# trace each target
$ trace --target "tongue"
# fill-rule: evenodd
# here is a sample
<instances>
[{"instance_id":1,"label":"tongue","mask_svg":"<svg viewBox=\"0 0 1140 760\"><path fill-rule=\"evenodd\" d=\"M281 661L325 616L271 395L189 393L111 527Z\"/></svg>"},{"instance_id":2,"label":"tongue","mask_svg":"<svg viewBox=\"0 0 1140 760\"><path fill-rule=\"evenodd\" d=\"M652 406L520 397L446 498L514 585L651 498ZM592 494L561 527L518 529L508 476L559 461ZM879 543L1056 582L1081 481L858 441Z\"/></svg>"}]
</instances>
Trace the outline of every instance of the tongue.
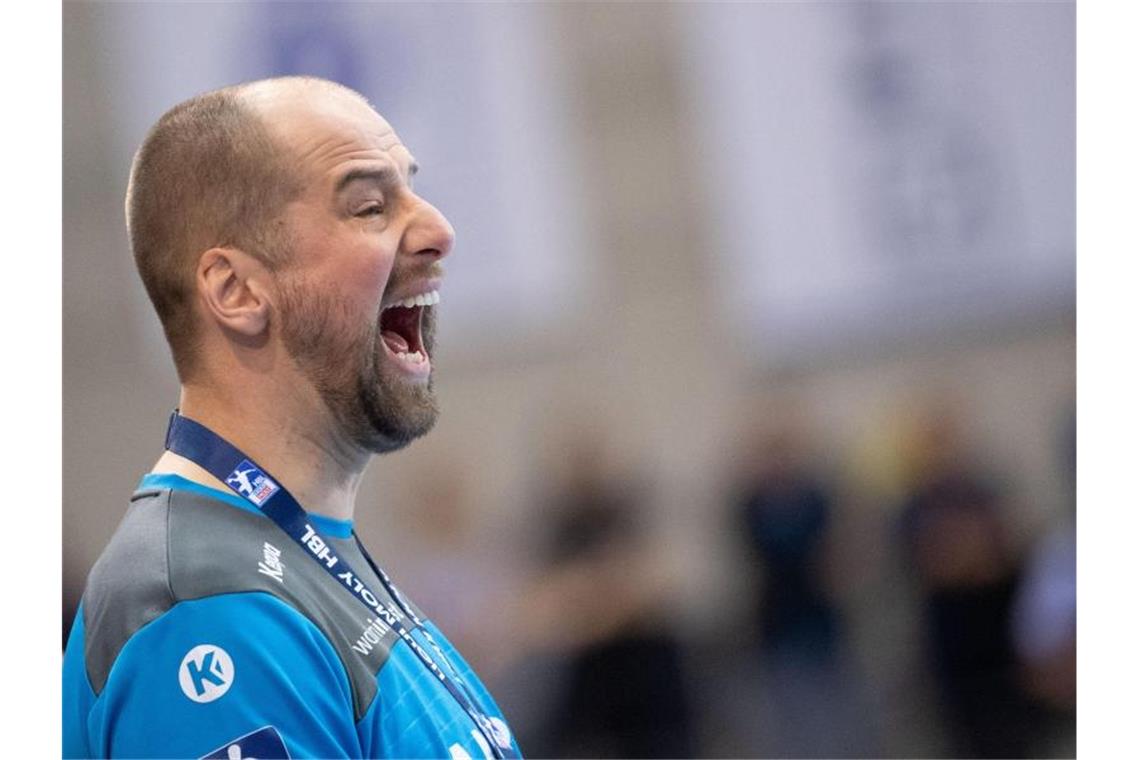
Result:
<instances>
[{"instance_id":1,"label":"tongue","mask_svg":"<svg viewBox=\"0 0 1140 760\"><path fill-rule=\"evenodd\" d=\"M389 348L396 353L407 352L410 346L403 336L396 332L389 330L381 331L381 337Z\"/></svg>"}]
</instances>

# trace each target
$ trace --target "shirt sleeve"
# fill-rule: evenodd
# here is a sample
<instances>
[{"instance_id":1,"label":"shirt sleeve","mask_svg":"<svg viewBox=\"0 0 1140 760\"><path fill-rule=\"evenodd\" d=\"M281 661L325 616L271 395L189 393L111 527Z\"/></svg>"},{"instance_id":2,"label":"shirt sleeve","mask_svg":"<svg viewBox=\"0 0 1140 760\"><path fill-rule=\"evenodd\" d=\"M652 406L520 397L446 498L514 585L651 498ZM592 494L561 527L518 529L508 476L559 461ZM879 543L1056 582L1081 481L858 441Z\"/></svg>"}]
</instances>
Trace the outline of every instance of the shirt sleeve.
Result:
<instances>
[{"instance_id":1,"label":"shirt sleeve","mask_svg":"<svg viewBox=\"0 0 1140 760\"><path fill-rule=\"evenodd\" d=\"M360 744L355 725L351 689L343 664L322 631L286 603L262 592L247 592L180 602L141 629L125 643L86 721L91 752L104 757L359 757Z\"/></svg>"}]
</instances>

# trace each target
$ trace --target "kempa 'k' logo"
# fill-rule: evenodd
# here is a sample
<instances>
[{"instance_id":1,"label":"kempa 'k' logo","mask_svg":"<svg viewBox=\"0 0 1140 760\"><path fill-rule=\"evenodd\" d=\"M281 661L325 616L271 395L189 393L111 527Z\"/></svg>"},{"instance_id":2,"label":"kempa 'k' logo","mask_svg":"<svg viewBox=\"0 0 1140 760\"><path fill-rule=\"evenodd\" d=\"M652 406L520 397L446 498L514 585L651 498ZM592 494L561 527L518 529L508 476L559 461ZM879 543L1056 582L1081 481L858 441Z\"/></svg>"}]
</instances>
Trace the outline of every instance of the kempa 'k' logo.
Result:
<instances>
[{"instance_id":1,"label":"kempa 'k' logo","mask_svg":"<svg viewBox=\"0 0 1140 760\"><path fill-rule=\"evenodd\" d=\"M279 490L279 486L248 460L243 460L226 479L226 483L231 486L250 501L259 507Z\"/></svg>"},{"instance_id":2,"label":"kempa 'k' logo","mask_svg":"<svg viewBox=\"0 0 1140 760\"><path fill-rule=\"evenodd\" d=\"M233 663L229 655L220 647L210 644L203 644L194 647L184 657L179 669L179 682L184 694L193 701L200 703L212 702L225 694L232 685L235 673Z\"/></svg>"}]
</instances>

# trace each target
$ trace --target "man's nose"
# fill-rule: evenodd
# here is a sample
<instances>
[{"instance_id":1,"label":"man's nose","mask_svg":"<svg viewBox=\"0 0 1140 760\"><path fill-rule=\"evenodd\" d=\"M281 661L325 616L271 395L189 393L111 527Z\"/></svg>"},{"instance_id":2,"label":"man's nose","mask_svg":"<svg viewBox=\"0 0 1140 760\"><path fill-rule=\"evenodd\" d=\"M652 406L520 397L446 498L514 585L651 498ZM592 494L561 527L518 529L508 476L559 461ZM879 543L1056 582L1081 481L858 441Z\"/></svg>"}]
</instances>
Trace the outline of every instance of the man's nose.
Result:
<instances>
[{"instance_id":1,"label":"man's nose","mask_svg":"<svg viewBox=\"0 0 1140 760\"><path fill-rule=\"evenodd\" d=\"M431 256L437 260L446 257L450 252L454 242L455 235L453 227L438 209L422 199L417 199L417 205L405 233L404 248L410 254Z\"/></svg>"}]
</instances>

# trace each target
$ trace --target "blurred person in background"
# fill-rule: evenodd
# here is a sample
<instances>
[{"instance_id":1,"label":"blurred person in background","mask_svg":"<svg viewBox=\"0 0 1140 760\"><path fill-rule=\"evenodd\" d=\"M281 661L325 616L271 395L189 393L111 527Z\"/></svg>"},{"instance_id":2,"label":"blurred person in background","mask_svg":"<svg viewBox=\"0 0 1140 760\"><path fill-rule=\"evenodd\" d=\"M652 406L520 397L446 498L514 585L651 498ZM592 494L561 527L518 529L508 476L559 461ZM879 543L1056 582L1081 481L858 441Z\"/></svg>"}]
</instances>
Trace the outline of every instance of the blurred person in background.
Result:
<instances>
[{"instance_id":1,"label":"blurred person in background","mask_svg":"<svg viewBox=\"0 0 1140 760\"><path fill-rule=\"evenodd\" d=\"M401 595L355 537L353 519L358 488L371 456L400 449L431 430L437 415L429 354L434 344L434 306L455 233L440 212L411 190L415 160L388 123L357 92L330 81L290 76L207 92L171 108L153 127L134 158L128 192L127 219L135 261L163 325L181 381L180 410L172 416L164 452L144 479L115 535L91 573L66 651L63 672L63 755L70 757L517 757L519 750L490 694L441 632Z\"/></svg>"},{"instance_id":2,"label":"blurred person in background","mask_svg":"<svg viewBox=\"0 0 1140 760\"><path fill-rule=\"evenodd\" d=\"M615 757L638 758L691 757L697 753L682 649L667 620L671 597L668 558L656 553L648 532L645 496L629 477L607 474L599 443L587 440L570 449L571 475L565 490L552 497L544 513L549 515L541 569L519 606L526 616L530 647L554 655L557 676L545 716L539 717L535 753L555 757Z\"/></svg>"},{"instance_id":3,"label":"blurred person in background","mask_svg":"<svg viewBox=\"0 0 1140 760\"><path fill-rule=\"evenodd\" d=\"M752 605L761 664L759 686L770 714L765 746L779 756L849 756L871 752L872 722L863 714L850 662L842 611L833 596L831 575L835 562L832 533L837 501L817 462L812 461L802 426L786 419L759 425L736 474L735 520L759 578L759 593Z\"/></svg>"},{"instance_id":4,"label":"blurred person in background","mask_svg":"<svg viewBox=\"0 0 1140 760\"><path fill-rule=\"evenodd\" d=\"M954 410L940 404L926 415L912 444L910 487L899 517L907 564L921 597L926 658L937 685L955 757L1024 757L1027 751L1027 715L1017 680L1017 663L1010 632L1013 601L1017 589L1021 560L1009 526L1006 501L995 480L979 466L977 457L968 449Z\"/></svg>"},{"instance_id":5,"label":"blurred person in background","mask_svg":"<svg viewBox=\"0 0 1140 760\"><path fill-rule=\"evenodd\" d=\"M514 553L503 551L501 526L482 526L472 498L472 474L458 454L450 454L418 473L414 494L397 508L400 522L410 529L393 553L399 556L391 562L407 580L400 585L433 611L433 619L473 664L486 682L491 685L511 658L511 648L502 644L513 630L504 624L504 613L512 608L511 599L518 581L513 571Z\"/></svg>"},{"instance_id":6,"label":"blurred person in background","mask_svg":"<svg viewBox=\"0 0 1140 760\"><path fill-rule=\"evenodd\" d=\"M762 438L752 459L753 470L739 486L738 511L743 534L761 573L762 583L755 613L760 636L760 647L766 659L783 661L826 662L834 657L841 635L840 612L833 603L826 588L829 531L835 502L829 489L807 463L800 436L787 427Z\"/></svg>"}]
</instances>

